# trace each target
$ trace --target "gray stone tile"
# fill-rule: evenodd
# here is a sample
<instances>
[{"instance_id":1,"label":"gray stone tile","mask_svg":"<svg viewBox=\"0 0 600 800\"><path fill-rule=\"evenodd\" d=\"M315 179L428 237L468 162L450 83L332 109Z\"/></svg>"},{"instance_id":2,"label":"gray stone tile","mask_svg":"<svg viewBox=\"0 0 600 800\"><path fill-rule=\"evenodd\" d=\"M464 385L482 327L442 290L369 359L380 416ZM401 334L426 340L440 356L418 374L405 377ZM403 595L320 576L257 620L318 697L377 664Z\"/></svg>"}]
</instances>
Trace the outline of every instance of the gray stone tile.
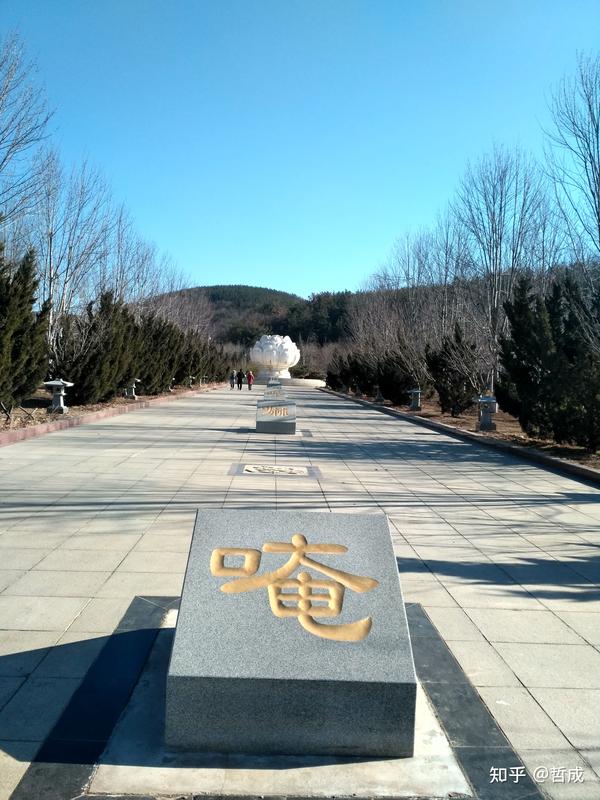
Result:
<instances>
[{"instance_id":1,"label":"gray stone tile","mask_svg":"<svg viewBox=\"0 0 600 800\"><path fill-rule=\"evenodd\" d=\"M590 748L598 748L600 741L600 689L532 689L531 692L540 705L557 726L575 747L579 749Z\"/></svg>"},{"instance_id":2,"label":"gray stone tile","mask_svg":"<svg viewBox=\"0 0 600 800\"><path fill-rule=\"evenodd\" d=\"M25 679L24 677L10 677L0 676L0 710L7 704L23 683Z\"/></svg>"},{"instance_id":3,"label":"gray stone tile","mask_svg":"<svg viewBox=\"0 0 600 800\"><path fill-rule=\"evenodd\" d=\"M30 761L34 758L39 748L39 743L16 741L0 741L0 799L8 800L29 766Z\"/></svg>"},{"instance_id":4,"label":"gray stone tile","mask_svg":"<svg viewBox=\"0 0 600 800\"><path fill-rule=\"evenodd\" d=\"M69 701L80 681L76 679L50 678L41 678L29 677L0 713L0 735L3 739L40 742L45 739Z\"/></svg>"},{"instance_id":5,"label":"gray stone tile","mask_svg":"<svg viewBox=\"0 0 600 800\"><path fill-rule=\"evenodd\" d=\"M477 627L490 642L518 642L572 644L584 644L583 640L550 611L542 611L522 609L515 610L491 608L469 608L465 611Z\"/></svg>"},{"instance_id":6,"label":"gray stone tile","mask_svg":"<svg viewBox=\"0 0 600 800\"><path fill-rule=\"evenodd\" d=\"M600 778L574 749L567 747L560 748L526 749L519 750L519 756L531 774L535 776L541 768L545 768L547 776L543 781L539 777L538 782L539 787L552 800L597 800L600 795ZM582 782L576 782L572 779L567 781L569 770L581 770Z\"/></svg>"},{"instance_id":7,"label":"gray stone tile","mask_svg":"<svg viewBox=\"0 0 600 800\"><path fill-rule=\"evenodd\" d=\"M523 749L540 748L569 748L569 744L557 726L544 711L527 689L519 686L501 687L479 686L478 692L513 746L519 751Z\"/></svg>"},{"instance_id":8,"label":"gray stone tile","mask_svg":"<svg viewBox=\"0 0 600 800\"><path fill-rule=\"evenodd\" d=\"M32 672L59 638L59 632L11 630L0 630L0 676L6 677L27 676Z\"/></svg>"},{"instance_id":9,"label":"gray stone tile","mask_svg":"<svg viewBox=\"0 0 600 800\"><path fill-rule=\"evenodd\" d=\"M133 572L115 572L106 582L96 595L102 598L131 598L137 595L159 595L176 596L180 595L183 579L183 573L170 573L166 574Z\"/></svg>"},{"instance_id":10,"label":"gray stone tile","mask_svg":"<svg viewBox=\"0 0 600 800\"><path fill-rule=\"evenodd\" d=\"M588 645L505 643L496 643L495 648L501 655L525 686L529 688L600 688L600 653Z\"/></svg>"},{"instance_id":11,"label":"gray stone tile","mask_svg":"<svg viewBox=\"0 0 600 800\"><path fill-rule=\"evenodd\" d=\"M30 548L17 548L7 547L1 549L0 562L3 570L27 570L33 567L46 556L49 551L47 548L40 549Z\"/></svg>"},{"instance_id":12,"label":"gray stone tile","mask_svg":"<svg viewBox=\"0 0 600 800\"><path fill-rule=\"evenodd\" d=\"M455 607L431 606L425 606L425 611L444 640L449 641L455 640L462 641L484 641L484 637L462 609Z\"/></svg>"},{"instance_id":13,"label":"gray stone tile","mask_svg":"<svg viewBox=\"0 0 600 800\"><path fill-rule=\"evenodd\" d=\"M61 544L60 548L68 550L107 550L116 552L121 551L125 553L132 549L141 538L141 534L100 533L92 534L87 534L81 533L70 537Z\"/></svg>"},{"instance_id":14,"label":"gray stone tile","mask_svg":"<svg viewBox=\"0 0 600 800\"><path fill-rule=\"evenodd\" d=\"M127 555L119 567L118 572L124 571L127 572L184 573L186 568L188 551L180 553L165 551L160 552L146 551L140 552L133 552Z\"/></svg>"},{"instance_id":15,"label":"gray stone tile","mask_svg":"<svg viewBox=\"0 0 600 800\"><path fill-rule=\"evenodd\" d=\"M93 598L89 602L69 627L69 632L112 633L119 623L129 607L131 600L130 596L116 598Z\"/></svg>"},{"instance_id":16,"label":"gray stone tile","mask_svg":"<svg viewBox=\"0 0 600 800\"><path fill-rule=\"evenodd\" d=\"M46 597L92 597L106 581L110 574L109 572L70 572L31 570L5 590L4 596L14 596L18 595Z\"/></svg>"},{"instance_id":17,"label":"gray stone tile","mask_svg":"<svg viewBox=\"0 0 600 800\"><path fill-rule=\"evenodd\" d=\"M493 608L516 609L544 610L544 606L539 601L520 586L511 584L501 585L452 584L445 587L461 608Z\"/></svg>"},{"instance_id":18,"label":"gray stone tile","mask_svg":"<svg viewBox=\"0 0 600 800\"><path fill-rule=\"evenodd\" d=\"M164 532L163 534L147 533L143 535L134 548L132 552L161 552L186 553L189 551L191 540L191 534L177 534Z\"/></svg>"},{"instance_id":19,"label":"gray stone tile","mask_svg":"<svg viewBox=\"0 0 600 800\"><path fill-rule=\"evenodd\" d=\"M67 629L78 613L86 605L86 599L77 597L39 597L11 596L1 595L0 600L0 619L5 630L14 630L63 631Z\"/></svg>"},{"instance_id":20,"label":"gray stone tile","mask_svg":"<svg viewBox=\"0 0 600 800\"><path fill-rule=\"evenodd\" d=\"M579 611L570 611L558 610L554 613L559 617L568 625L576 631L579 635L592 644L596 645L600 645L600 614L583 610Z\"/></svg>"},{"instance_id":21,"label":"gray stone tile","mask_svg":"<svg viewBox=\"0 0 600 800\"><path fill-rule=\"evenodd\" d=\"M417 602L428 608L436 606L449 607L457 607L457 603L449 593L440 585L436 585L432 582L410 581L402 584L402 590L405 602Z\"/></svg>"},{"instance_id":22,"label":"gray stone tile","mask_svg":"<svg viewBox=\"0 0 600 800\"><path fill-rule=\"evenodd\" d=\"M485 686L518 686L519 682L513 672L506 664L491 645L484 641L471 641L449 640L448 645L469 679L476 687Z\"/></svg>"},{"instance_id":23,"label":"gray stone tile","mask_svg":"<svg viewBox=\"0 0 600 800\"><path fill-rule=\"evenodd\" d=\"M124 558L124 553L120 551L100 550L85 550L57 549L41 560L35 567L36 571L95 572L112 572L117 568Z\"/></svg>"},{"instance_id":24,"label":"gray stone tile","mask_svg":"<svg viewBox=\"0 0 600 800\"><path fill-rule=\"evenodd\" d=\"M107 641L107 637L94 633L73 632L69 630L59 640L40 663L33 674L33 678L73 678L84 677Z\"/></svg>"},{"instance_id":25,"label":"gray stone tile","mask_svg":"<svg viewBox=\"0 0 600 800\"><path fill-rule=\"evenodd\" d=\"M0 570L0 592L1 592L17 582L19 578L20 578L27 573L22 570Z\"/></svg>"},{"instance_id":26,"label":"gray stone tile","mask_svg":"<svg viewBox=\"0 0 600 800\"><path fill-rule=\"evenodd\" d=\"M70 533L63 533L43 532L35 533L17 532L12 529L0 537L0 551L6 548L11 549L30 549L34 550L47 549L53 549L61 544L70 537Z\"/></svg>"}]
</instances>

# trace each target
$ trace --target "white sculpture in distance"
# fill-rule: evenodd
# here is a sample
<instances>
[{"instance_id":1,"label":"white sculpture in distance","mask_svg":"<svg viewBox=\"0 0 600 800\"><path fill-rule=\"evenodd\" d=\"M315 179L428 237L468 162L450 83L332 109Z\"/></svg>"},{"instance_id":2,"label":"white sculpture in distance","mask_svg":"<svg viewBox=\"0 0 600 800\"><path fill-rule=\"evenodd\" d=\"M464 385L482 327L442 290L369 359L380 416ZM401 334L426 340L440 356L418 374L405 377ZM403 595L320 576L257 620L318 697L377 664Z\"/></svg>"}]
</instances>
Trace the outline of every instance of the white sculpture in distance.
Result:
<instances>
[{"instance_id":1,"label":"white sculpture in distance","mask_svg":"<svg viewBox=\"0 0 600 800\"><path fill-rule=\"evenodd\" d=\"M300 351L296 345L289 336L271 335L263 335L250 350L249 354L252 361L258 365L260 369L256 378L257 383L266 383L270 378L290 379L289 369L297 364L300 358Z\"/></svg>"}]
</instances>

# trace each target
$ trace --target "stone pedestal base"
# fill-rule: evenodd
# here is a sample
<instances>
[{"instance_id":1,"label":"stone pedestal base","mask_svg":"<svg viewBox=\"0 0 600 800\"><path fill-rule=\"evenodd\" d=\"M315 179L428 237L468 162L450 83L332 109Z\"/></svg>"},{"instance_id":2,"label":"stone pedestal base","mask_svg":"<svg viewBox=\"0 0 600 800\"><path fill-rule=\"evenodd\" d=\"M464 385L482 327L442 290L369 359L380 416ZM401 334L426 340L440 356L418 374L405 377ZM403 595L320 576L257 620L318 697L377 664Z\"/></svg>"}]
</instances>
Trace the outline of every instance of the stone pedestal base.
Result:
<instances>
[{"instance_id":1,"label":"stone pedestal base","mask_svg":"<svg viewBox=\"0 0 600 800\"><path fill-rule=\"evenodd\" d=\"M413 756L416 681L407 622L387 519L383 514L330 514L288 511L216 511L198 513L185 580L167 682L166 701L166 744L173 750L309 755L314 754L380 757Z\"/></svg>"},{"instance_id":2,"label":"stone pedestal base","mask_svg":"<svg viewBox=\"0 0 600 800\"><path fill-rule=\"evenodd\" d=\"M269 380L288 379L291 377L288 369L282 370L263 368L258 373L254 381L258 384L266 384Z\"/></svg>"},{"instance_id":3,"label":"stone pedestal base","mask_svg":"<svg viewBox=\"0 0 600 800\"><path fill-rule=\"evenodd\" d=\"M478 422L476 426L476 430L485 432L488 431L493 431L497 430L496 425L493 421L483 419Z\"/></svg>"},{"instance_id":4,"label":"stone pedestal base","mask_svg":"<svg viewBox=\"0 0 600 800\"><path fill-rule=\"evenodd\" d=\"M285 434L295 434L296 430L296 404L284 399L266 399L257 402L256 431L264 433Z\"/></svg>"}]
</instances>

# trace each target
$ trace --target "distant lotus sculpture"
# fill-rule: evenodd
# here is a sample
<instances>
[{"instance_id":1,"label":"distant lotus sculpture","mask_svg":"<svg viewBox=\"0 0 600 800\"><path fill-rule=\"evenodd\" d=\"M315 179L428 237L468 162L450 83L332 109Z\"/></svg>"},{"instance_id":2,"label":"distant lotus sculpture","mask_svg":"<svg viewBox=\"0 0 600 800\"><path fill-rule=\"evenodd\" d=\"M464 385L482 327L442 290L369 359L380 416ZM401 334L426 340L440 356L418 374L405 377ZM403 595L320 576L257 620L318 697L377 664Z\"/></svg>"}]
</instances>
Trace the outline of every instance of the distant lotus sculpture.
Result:
<instances>
[{"instance_id":1,"label":"distant lotus sculpture","mask_svg":"<svg viewBox=\"0 0 600 800\"><path fill-rule=\"evenodd\" d=\"M296 345L289 336L269 335L263 335L251 349L249 354L252 361L259 365L260 369L256 380L262 383L273 377L280 378L290 378L289 369L297 364L300 358L300 352Z\"/></svg>"}]
</instances>

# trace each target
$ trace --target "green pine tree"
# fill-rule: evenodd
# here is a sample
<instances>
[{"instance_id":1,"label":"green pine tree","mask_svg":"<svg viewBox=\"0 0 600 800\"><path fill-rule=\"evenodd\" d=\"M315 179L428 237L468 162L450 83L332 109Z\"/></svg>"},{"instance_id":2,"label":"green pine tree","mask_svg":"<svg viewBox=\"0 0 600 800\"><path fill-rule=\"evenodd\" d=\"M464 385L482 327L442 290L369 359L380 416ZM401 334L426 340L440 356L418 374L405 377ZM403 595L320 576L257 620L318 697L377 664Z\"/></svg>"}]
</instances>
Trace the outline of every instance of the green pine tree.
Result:
<instances>
[{"instance_id":1,"label":"green pine tree","mask_svg":"<svg viewBox=\"0 0 600 800\"><path fill-rule=\"evenodd\" d=\"M0 245L0 402L9 410L15 405L20 404L25 397L36 389L45 376L47 368L46 332L48 321L48 307L44 305L38 313L34 310L37 286L35 256L30 250L16 268L5 261L2 248Z\"/></svg>"}]
</instances>

